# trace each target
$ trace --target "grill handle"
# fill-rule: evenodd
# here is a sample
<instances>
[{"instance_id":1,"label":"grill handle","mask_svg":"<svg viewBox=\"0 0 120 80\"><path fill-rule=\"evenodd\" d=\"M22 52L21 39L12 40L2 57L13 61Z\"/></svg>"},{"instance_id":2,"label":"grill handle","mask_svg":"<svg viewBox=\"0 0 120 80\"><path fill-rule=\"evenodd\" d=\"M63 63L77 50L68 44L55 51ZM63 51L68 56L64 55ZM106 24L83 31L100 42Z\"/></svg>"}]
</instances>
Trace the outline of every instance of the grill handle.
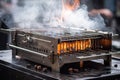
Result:
<instances>
[{"instance_id":1,"label":"grill handle","mask_svg":"<svg viewBox=\"0 0 120 80\"><path fill-rule=\"evenodd\" d=\"M43 56L44 57L48 57L48 55L44 54L34 51L27 49L23 48L10 44L7 45L10 46L10 47L18 49L24 51L31 53L33 53L37 55Z\"/></svg>"},{"instance_id":2,"label":"grill handle","mask_svg":"<svg viewBox=\"0 0 120 80\"><path fill-rule=\"evenodd\" d=\"M107 56L116 54L120 54L120 51L118 51L114 52L104 53L96 55L84 56L79 56L75 58L84 59L91 58L103 56Z\"/></svg>"},{"instance_id":3,"label":"grill handle","mask_svg":"<svg viewBox=\"0 0 120 80\"><path fill-rule=\"evenodd\" d=\"M0 32L7 34L11 33L12 32L16 30L14 29L6 29L0 28Z\"/></svg>"},{"instance_id":4,"label":"grill handle","mask_svg":"<svg viewBox=\"0 0 120 80\"><path fill-rule=\"evenodd\" d=\"M84 59L91 58L98 57L112 55L107 53L108 54L104 53L101 53L103 54L96 55L84 56L79 56L75 58Z\"/></svg>"}]
</instances>

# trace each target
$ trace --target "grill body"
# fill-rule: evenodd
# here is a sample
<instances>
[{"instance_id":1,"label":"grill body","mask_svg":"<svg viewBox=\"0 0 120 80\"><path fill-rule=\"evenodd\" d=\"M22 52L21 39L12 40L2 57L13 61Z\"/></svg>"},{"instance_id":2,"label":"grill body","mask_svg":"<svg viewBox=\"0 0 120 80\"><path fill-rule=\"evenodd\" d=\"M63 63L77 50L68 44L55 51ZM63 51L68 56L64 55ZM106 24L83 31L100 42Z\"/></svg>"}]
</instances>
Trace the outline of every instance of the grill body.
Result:
<instances>
[{"instance_id":1,"label":"grill body","mask_svg":"<svg viewBox=\"0 0 120 80\"><path fill-rule=\"evenodd\" d=\"M52 68L52 70L57 71L59 72L61 67L65 64L77 62L89 60L100 59L104 59L105 66L106 65L110 65L111 61L111 57L109 54L109 53L111 50L111 34L107 33L96 32L88 31L83 31L79 33L73 33L75 34L70 33L66 33L62 34L53 35L53 33L46 33L46 31L42 30L17 30L12 32L12 43L9 45L12 47L13 51L13 57L15 57L17 55L25 59L42 64Z\"/></svg>"}]
</instances>

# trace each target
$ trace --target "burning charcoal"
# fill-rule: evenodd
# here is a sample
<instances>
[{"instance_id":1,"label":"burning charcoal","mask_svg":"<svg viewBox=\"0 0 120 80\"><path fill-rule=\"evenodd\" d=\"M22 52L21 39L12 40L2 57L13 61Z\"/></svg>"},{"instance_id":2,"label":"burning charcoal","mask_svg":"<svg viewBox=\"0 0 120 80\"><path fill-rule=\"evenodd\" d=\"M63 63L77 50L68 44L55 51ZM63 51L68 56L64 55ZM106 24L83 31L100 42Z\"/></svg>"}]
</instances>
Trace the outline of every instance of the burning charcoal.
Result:
<instances>
[{"instance_id":1,"label":"burning charcoal","mask_svg":"<svg viewBox=\"0 0 120 80\"><path fill-rule=\"evenodd\" d=\"M73 72L73 68L69 68L68 71L71 75Z\"/></svg>"},{"instance_id":2,"label":"burning charcoal","mask_svg":"<svg viewBox=\"0 0 120 80\"><path fill-rule=\"evenodd\" d=\"M37 68L37 70L41 70L42 69L41 65L38 65Z\"/></svg>"},{"instance_id":3,"label":"burning charcoal","mask_svg":"<svg viewBox=\"0 0 120 80\"><path fill-rule=\"evenodd\" d=\"M37 65L34 65L34 69L38 70L37 69Z\"/></svg>"},{"instance_id":4,"label":"burning charcoal","mask_svg":"<svg viewBox=\"0 0 120 80\"><path fill-rule=\"evenodd\" d=\"M73 69L73 72L78 73L79 71L79 69Z\"/></svg>"},{"instance_id":5,"label":"burning charcoal","mask_svg":"<svg viewBox=\"0 0 120 80\"><path fill-rule=\"evenodd\" d=\"M42 70L43 72L47 72L48 71L46 67L45 66Z\"/></svg>"},{"instance_id":6,"label":"burning charcoal","mask_svg":"<svg viewBox=\"0 0 120 80\"><path fill-rule=\"evenodd\" d=\"M21 56L16 55L15 58L17 59L21 59Z\"/></svg>"}]
</instances>

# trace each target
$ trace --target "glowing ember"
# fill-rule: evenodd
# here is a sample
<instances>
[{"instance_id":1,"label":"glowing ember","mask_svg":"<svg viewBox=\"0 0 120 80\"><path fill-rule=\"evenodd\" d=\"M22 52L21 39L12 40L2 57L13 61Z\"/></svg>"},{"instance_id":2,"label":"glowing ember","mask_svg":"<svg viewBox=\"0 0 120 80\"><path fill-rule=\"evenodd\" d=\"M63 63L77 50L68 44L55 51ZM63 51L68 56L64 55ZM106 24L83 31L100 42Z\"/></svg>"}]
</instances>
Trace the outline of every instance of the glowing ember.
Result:
<instances>
[{"instance_id":1,"label":"glowing ember","mask_svg":"<svg viewBox=\"0 0 120 80\"><path fill-rule=\"evenodd\" d=\"M90 48L91 48L92 44L91 46L91 40L89 39L84 40L72 41L66 42L62 42L58 44L57 48L57 52L58 54L65 53L80 52L78 51L86 50Z\"/></svg>"}]
</instances>

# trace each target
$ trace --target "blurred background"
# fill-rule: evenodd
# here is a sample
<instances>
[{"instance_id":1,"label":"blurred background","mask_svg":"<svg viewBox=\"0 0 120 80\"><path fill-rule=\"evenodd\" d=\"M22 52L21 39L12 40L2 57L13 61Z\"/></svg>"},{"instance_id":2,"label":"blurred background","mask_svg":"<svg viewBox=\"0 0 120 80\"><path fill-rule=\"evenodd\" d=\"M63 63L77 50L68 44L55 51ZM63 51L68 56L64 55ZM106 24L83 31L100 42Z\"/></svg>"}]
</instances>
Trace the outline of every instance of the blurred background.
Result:
<instances>
[{"instance_id":1,"label":"blurred background","mask_svg":"<svg viewBox=\"0 0 120 80\"><path fill-rule=\"evenodd\" d=\"M113 39L112 43L113 47L113 50L120 50L120 0L80 0L80 4L86 4L88 7L89 15L93 16L99 13L101 14L104 19L106 27L107 28L103 29L104 30L106 29L106 31L113 33ZM13 5L15 4L16 2L18 6L24 6L24 1L27 1L25 0L0 0L0 28L7 29L11 28L16 26L14 22L14 19L12 14L12 10L11 9L16 6ZM9 49L6 44L6 43L10 42L10 35L0 32L0 50ZM37 0L40 1L42 0ZM31 8L30 6L29 8Z\"/></svg>"}]
</instances>

